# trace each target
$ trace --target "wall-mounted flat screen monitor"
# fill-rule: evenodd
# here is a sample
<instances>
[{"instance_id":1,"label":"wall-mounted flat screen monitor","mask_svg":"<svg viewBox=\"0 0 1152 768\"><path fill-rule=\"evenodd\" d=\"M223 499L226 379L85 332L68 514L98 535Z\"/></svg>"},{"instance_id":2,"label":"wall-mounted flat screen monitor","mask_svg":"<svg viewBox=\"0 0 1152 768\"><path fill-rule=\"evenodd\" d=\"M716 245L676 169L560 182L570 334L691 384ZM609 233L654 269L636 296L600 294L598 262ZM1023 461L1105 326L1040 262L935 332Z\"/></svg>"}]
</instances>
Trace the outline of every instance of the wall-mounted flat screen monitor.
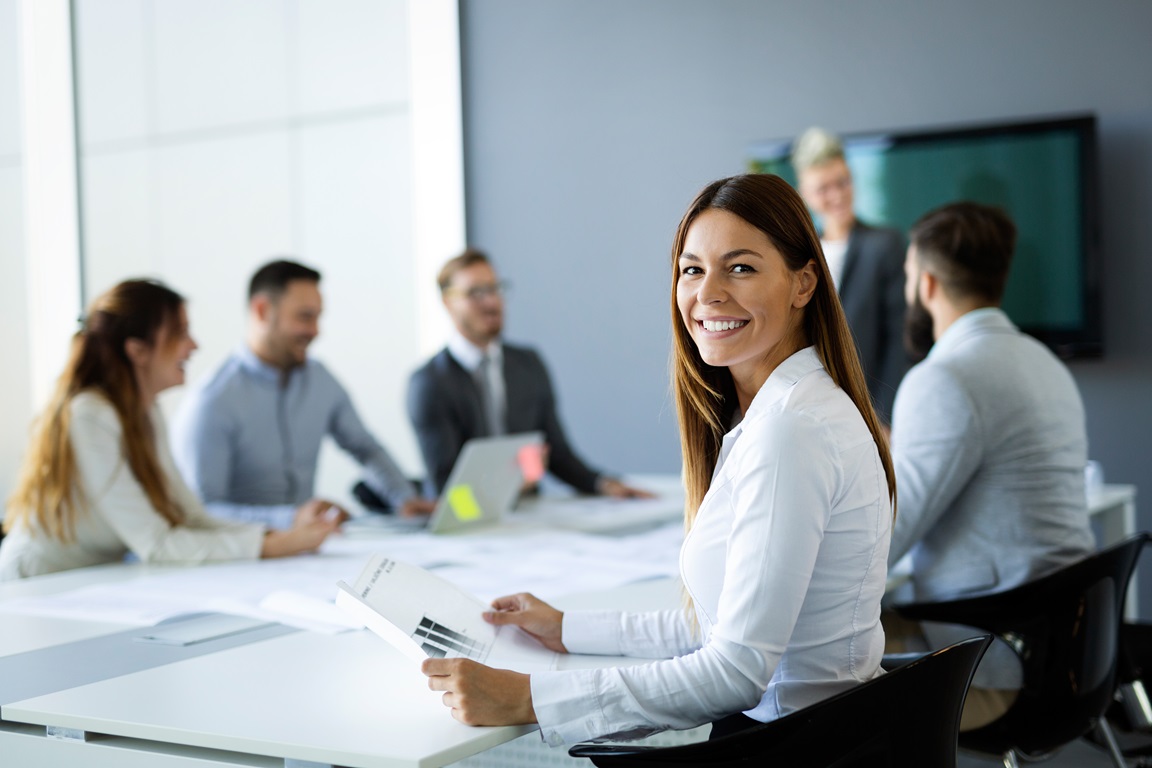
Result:
<instances>
[{"instance_id":1,"label":"wall-mounted flat screen monitor","mask_svg":"<svg viewBox=\"0 0 1152 768\"><path fill-rule=\"evenodd\" d=\"M1018 227L1018 242L1003 303L1006 312L1022 330L1046 343L1063 358L1101 356L1102 345L1095 118L1089 114L1050 119L945 128L842 135L847 162L852 172L857 217L868 223L896 227L905 233L924 212L951 201L970 200L999 206L1009 213ZM795 184L796 176L790 162L791 140L758 143L750 149L752 171L778 174Z\"/></svg>"}]
</instances>

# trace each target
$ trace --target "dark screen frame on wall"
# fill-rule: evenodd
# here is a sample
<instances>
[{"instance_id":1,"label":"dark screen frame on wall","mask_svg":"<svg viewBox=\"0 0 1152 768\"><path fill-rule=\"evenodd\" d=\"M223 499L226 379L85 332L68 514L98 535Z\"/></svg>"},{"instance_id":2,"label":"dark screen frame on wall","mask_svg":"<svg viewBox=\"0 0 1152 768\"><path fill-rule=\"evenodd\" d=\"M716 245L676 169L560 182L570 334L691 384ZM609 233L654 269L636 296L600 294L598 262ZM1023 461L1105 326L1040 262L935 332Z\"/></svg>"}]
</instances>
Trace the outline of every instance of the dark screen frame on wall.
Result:
<instances>
[{"instance_id":1,"label":"dark screen frame on wall","mask_svg":"<svg viewBox=\"0 0 1152 768\"><path fill-rule=\"evenodd\" d=\"M1056 116L1023 118L975 124L848 133L842 134L846 157L853 172L858 216L867 223L896 227L906 233L915 219L932 208L960 198L1003 206L1018 224L1019 239L1004 303L1005 310L1022 330L1043 342L1062 358L1097 358L1103 356L1101 227L1096 116L1088 112ZM791 139L753 143L748 152L751 171L776 173L795 183L795 174L790 163Z\"/></svg>"}]
</instances>

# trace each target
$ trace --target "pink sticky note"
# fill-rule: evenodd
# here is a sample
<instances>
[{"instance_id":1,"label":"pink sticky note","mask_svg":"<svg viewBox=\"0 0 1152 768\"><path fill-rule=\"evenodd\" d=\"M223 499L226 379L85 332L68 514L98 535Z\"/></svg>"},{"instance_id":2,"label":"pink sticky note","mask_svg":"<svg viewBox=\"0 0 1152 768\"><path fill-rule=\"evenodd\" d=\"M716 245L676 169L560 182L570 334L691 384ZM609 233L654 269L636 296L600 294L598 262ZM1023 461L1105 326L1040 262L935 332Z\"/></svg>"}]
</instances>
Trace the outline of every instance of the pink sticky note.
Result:
<instances>
[{"instance_id":1,"label":"pink sticky note","mask_svg":"<svg viewBox=\"0 0 1152 768\"><path fill-rule=\"evenodd\" d=\"M529 484L534 484L540 481L545 473L542 446L538 445L527 445L518 450L517 461L525 482Z\"/></svg>"}]
</instances>

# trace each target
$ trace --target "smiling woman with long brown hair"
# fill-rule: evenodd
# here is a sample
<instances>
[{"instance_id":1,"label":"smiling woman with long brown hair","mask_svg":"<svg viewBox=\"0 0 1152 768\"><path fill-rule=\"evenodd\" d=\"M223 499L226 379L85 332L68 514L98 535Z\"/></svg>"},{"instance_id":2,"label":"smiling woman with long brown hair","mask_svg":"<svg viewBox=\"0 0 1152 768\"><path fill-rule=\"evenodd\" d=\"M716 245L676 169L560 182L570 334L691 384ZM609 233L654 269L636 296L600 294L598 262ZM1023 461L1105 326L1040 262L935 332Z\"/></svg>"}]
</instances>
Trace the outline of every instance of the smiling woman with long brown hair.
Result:
<instances>
[{"instance_id":1,"label":"smiling woman with long brown hair","mask_svg":"<svg viewBox=\"0 0 1152 768\"><path fill-rule=\"evenodd\" d=\"M262 526L225 523L209 516L175 470L169 451L163 418L155 399L160 392L184 383L184 366L197 345L190 335L183 297L157 281L128 279L95 299L72 342L70 356L49 402L36 424L15 492L9 500L5 523L6 537L0 545L0 581L121 560L130 551L145 562L187 562L279 556L315 549L339 522L320 510L308 510L290 530L266 532Z\"/></svg>"},{"instance_id":2,"label":"smiling woman with long brown hair","mask_svg":"<svg viewBox=\"0 0 1152 768\"><path fill-rule=\"evenodd\" d=\"M460 659L426 659L422 669L457 719L479 725L538 722L549 745L620 733L634 734L713 722L713 736L783 716L879 675L884 642L880 613L895 495L894 473L886 439L871 403L855 348L808 213L796 192L778 176L748 175L718 180L701 191L682 219L672 251L673 383L679 417L687 500L680 572L692 609L651 613L561 612L525 593L498 599L485 617L493 623L517 625L556 651L661 657L667 660L629 667L519 674Z\"/></svg>"}]
</instances>

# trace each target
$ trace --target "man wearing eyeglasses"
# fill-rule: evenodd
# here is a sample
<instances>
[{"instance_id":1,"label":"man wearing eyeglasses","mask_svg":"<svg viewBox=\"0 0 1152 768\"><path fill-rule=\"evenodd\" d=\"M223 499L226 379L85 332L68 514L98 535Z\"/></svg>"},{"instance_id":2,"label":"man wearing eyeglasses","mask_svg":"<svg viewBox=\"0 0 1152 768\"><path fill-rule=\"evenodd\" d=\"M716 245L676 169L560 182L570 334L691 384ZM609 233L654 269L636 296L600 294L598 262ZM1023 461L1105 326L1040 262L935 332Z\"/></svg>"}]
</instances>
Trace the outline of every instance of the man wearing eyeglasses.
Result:
<instances>
[{"instance_id":1,"label":"man wearing eyeglasses","mask_svg":"<svg viewBox=\"0 0 1152 768\"><path fill-rule=\"evenodd\" d=\"M455 326L445 348L411 376L408 392L408 410L427 469L426 494L439 495L464 444L473 437L541 431L545 434L549 473L580 491L622 497L650 495L589 467L570 446L558 418L549 375L539 355L531 348L503 343L502 338L505 283L501 282L486 254L471 248L444 264L438 278L442 301Z\"/></svg>"}]
</instances>

